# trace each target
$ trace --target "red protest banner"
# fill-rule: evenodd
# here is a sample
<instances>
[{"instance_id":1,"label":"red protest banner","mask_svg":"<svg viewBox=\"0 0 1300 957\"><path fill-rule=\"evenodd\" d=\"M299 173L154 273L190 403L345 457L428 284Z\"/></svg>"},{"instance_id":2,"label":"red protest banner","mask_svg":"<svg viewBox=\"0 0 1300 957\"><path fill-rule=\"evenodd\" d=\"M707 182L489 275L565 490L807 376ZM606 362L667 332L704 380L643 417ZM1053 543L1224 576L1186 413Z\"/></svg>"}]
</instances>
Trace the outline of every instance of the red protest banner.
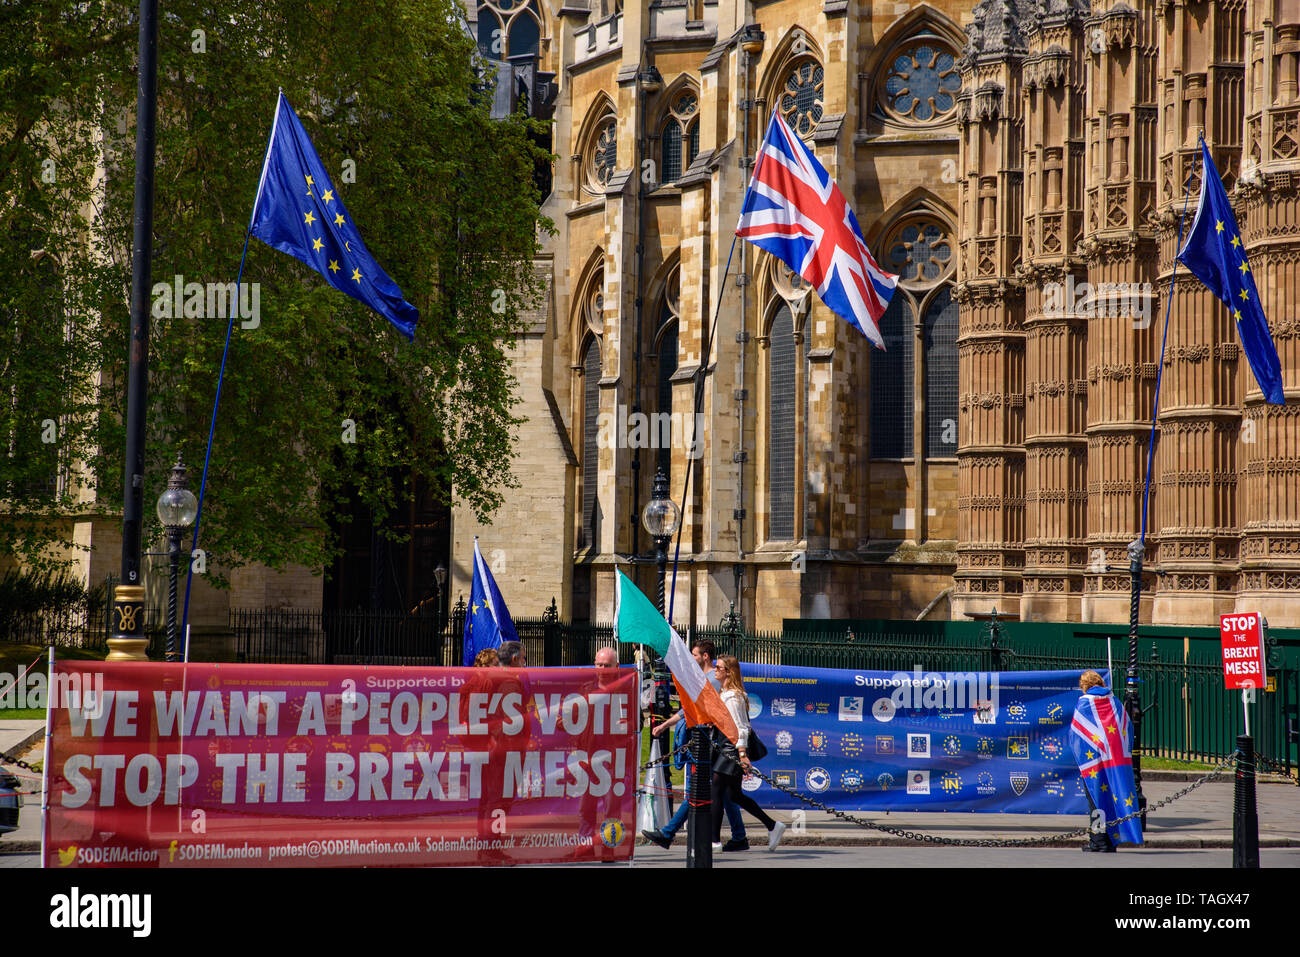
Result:
<instances>
[{"instance_id":1,"label":"red protest banner","mask_svg":"<svg viewBox=\"0 0 1300 957\"><path fill-rule=\"evenodd\" d=\"M1265 680L1265 667L1263 653L1263 640L1260 617L1254 613L1235 613L1221 616L1221 636L1225 683L1227 689L1263 688Z\"/></svg>"},{"instance_id":2,"label":"red protest banner","mask_svg":"<svg viewBox=\"0 0 1300 957\"><path fill-rule=\"evenodd\" d=\"M56 672L80 677L63 701L52 704L51 794L44 857L46 866L408 866L536 863L627 859L632 855L636 751L636 677L627 668L603 676L594 669L429 668L56 662Z\"/></svg>"}]
</instances>

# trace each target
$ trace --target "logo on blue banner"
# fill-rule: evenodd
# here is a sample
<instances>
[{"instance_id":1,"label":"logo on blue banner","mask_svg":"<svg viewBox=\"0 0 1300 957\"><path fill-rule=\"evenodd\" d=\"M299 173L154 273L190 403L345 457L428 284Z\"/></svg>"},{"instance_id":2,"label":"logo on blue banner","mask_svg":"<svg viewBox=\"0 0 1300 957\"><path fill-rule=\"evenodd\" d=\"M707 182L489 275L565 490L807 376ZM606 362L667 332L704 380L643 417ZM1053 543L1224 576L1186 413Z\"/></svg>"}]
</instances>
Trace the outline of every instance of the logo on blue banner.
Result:
<instances>
[{"instance_id":1,"label":"logo on blue banner","mask_svg":"<svg viewBox=\"0 0 1300 957\"><path fill-rule=\"evenodd\" d=\"M824 768L818 767L814 767L809 769L805 776L805 780L809 789L816 793L822 793L828 790L832 782L830 774Z\"/></svg>"},{"instance_id":2,"label":"logo on blue banner","mask_svg":"<svg viewBox=\"0 0 1300 957\"><path fill-rule=\"evenodd\" d=\"M838 716L841 721L861 722L863 718L863 710L864 698L860 696L851 697L841 696L839 700L839 709Z\"/></svg>"},{"instance_id":3,"label":"logo on blue banner","mask_svg":"<svg viewBox=\"0 0 1300 957\"><path fill-rule=\"evenodd\" d=\"M930 795L930 779L928 770L909 770L908 773L907 794L926 795Z\"/></svg>"},{"instance_id":4,"label":"logo on blue banner","mask_svg":"<svg viewBox=\"0 0 1300 957\"><path fill-rule=\"evenodd\" d=\"M893 755L895 752L895 743L892 735L876 735L875 740L876 744L875 749L875 753L879 755Z\"/></svg>"}]
</instances>

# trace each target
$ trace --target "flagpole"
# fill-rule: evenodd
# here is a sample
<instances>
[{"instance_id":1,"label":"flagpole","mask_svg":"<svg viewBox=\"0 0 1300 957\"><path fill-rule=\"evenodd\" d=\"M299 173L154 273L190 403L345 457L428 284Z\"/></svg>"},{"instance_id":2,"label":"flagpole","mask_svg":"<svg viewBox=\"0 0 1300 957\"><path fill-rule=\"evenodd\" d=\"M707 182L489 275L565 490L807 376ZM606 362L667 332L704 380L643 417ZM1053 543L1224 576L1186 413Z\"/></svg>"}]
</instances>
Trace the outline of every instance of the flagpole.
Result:
<instances>
[{"instance_id":1,"label":"flagpole","mask_svg":"<svg viewBox=\"0 0 1300 957\"><path fill-rule=\"evenodd\" d=\"M1178 239L1173 261L1157 375L1144 488L1141 524L1139 538L1129 544L1131 586L1129 648L1125 695L1125 705L1133 730L1133 765L1135 789L1139 809L1145 813L1146 803L1141 784L1141 763L1138 747L1141 737L1142 712L1137 684L1138 630L1140 611L1142 573L1147 527L1149 496L1155 446L1160 393L1169 322L1174 294L1178 255L1181 251L1184 224L1190 197L1190 182L1185 191L1184 211L1179 221ZM1202 136L1197 145L1204 141Z\"/></svg>"},{"instance_id":2,"label":"flagpole","mask_svg":"<svg viewBox=\"0 0 1300 957\"><path fill-rule=\"evenodd\" d=\"M691 418L691 438L686 447L688 451L695 448L696 431L704 394L704 383L709 365L723 298L738 237L733 233L732 241L726 266L719 287L719 293L711 328L701 351L702 360L697 375L693 414ZM688 456L686 460L684 486L680 513L684 518L678 530L673 562L672 586L668 597L667 622L672 626L677 573L682 535L685 527L686 503L689 493L691 475L693 471L693 463Z\"/></svg>"},{"instance_id":3,"label":"flagpole","mask_svg":"<svg viewBox=\"0 0 1300 957\"><path fill-rule=\"evenodd\" d=\"M277 105L268 141L257 193L247 229L236 280L234 297L229 310L228 324L209 431L191 546L191 559L187 567L186 587L181 630L184 646L184 661L189 661L189 636L188 619L193 573L193 556L198 547L199 530L216 420L227 361L234 319L239 310L240 288L253 223L265 180L268 163L280 112L279 106L283 91L281 87L277 94Z\"/></svg>"},{"instance_id":4,"label":"flagpole","mask_svg":"<svg viewBox=\"0 0 1300 957\"><path fill-rule=\"evenodd\" d=\"M242 275L251 233L251 220L246 235L236 282L234 298L229 311L228 323L210 425L200 489L197 504L190 559L187 570L185 597L181 630L184 647L184 661L189 661L189 636L188 619L193 573L193 557L198 545L201 516L209 468L215 425L221 394L234 320L239 310L239 298Z\"/></svg>"}]
</instances>

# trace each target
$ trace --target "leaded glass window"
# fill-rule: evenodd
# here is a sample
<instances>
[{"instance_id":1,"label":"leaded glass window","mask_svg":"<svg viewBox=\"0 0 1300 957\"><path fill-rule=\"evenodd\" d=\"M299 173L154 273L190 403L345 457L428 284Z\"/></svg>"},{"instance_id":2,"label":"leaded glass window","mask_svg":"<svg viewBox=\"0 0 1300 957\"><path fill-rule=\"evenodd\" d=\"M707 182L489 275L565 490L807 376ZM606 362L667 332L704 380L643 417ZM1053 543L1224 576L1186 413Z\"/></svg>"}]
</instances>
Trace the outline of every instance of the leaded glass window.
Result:
<instances>
[{"instance_id":1,"label":"leaded glass window","mask_svg":"<svg viewBox=\"0 0 1300 957\"><path fill-rule=\"evenodd\" d=\"M884 246L886 259L885 268L898 274L901 282L914 286L930 286L943 278L953 265L952 239L947 228L934 218L922 216L906 220L894 229Z\"/></svg>"},{"instance_id":2,"label":"leaded glass window","mask_svg":"<svg viewBox=\"0 0 1300 957\"><path fill-rule=\"evenodd\" d=\"M899 119L928 123L943 117L955 109L957 93L961 90L961 78L955 55L931 38L911 42L892 58L884 84L883 105L888 113Z\"/></svg>"},{"instance_id":3,"label":"leaded glass window","mask_svg":"<svg viewBox=\"0 0 1300 957\"><path fill-rule=\"evenodd\" d=\"M950 286L944 286L935 295L926 309L924 325L926 428L926 453L928 457L954 457L957 453L958 371L957 337L959 308L952 296Z\"/></svg>"},{"instance_id":4,"label":"leaded glass window","mask_svg":"<svg viewBox=\"0 0 1300 957\"><path fill-rule=\"evenodd\" d=\"M511 56L539 52L541 33L541 19L537 0L481 0L478 9L477 43L484 56L497 60L504 60Z\"/></svg>"},{"instance_id":5,"label":"leaded glass window","mask_svg":"<svg viewBox=\"0 0 1300 957\"><path fill-rule=\"evenodd\" d=\"M662 182L669 183L676 181L695 158L699 149L698 99L694 91L685 91L675 97L662 132Z\"/></svg>"},{"instance_id":6,"label":"leaded glass window","mask_svg":"<svg viewBox=\"0 0 1300 957\"><path fill-rule=\"evenodd\" d=\"M873 458L907 458L913 455L913 340L913 313L909 298L905 293L896 290L879 325L886 350L871 349L871 454Z\"/></svg>"},{"instance_id":7,"label":"leaded glass window","mask_svg":"<svg viewBox=\"0 0 1300 957\"><path fill-rule=\"evenodd\" d=\"M582 547L589 546L599 552L600 511L598 494L599 464L598 427L600 406L599 383L601 376L600 340L593 336L588 341L583 358L583 391L584 403L582 481Z\"/></svg>"},{"instance_id":8,"label":"leaded glass window","mask_svg":"<svg viewBox=\"0 0 1300 957\"><path fill-rule=\"evenodd\" d=\"M601 120L593 137L589 159L588 172L591 185L595 190L603 190L608 184L616 167L617 159L617 124L615 116L611 114Z\"/></svg>"},{"instance_id":9,"label":"leaded glass window","mask_svg":"<svg viewBox=\"0 0 1300 957\"><path fill-rule=\"evenodd\" d=\"M778 97L778 107L782 117L795 133L802 137L810 136L823 116L824 74L823 67L814 60L803 60L792 68Z\"/></svg>"},{"instance_id":10,"label":"leaded glass window","mask_svg":"<svg viewBox=\"0 0 1300 957\"><path fill-rule=\"evenodd\" d=\"M774 541L793 541L796 534L795 512L796 498L796 363L801 357L793 336L793 316L788 305L782 303L772 322L769 333L768 364L768 496L769 516L768 539Z\"/></svg>"}]
</instances>

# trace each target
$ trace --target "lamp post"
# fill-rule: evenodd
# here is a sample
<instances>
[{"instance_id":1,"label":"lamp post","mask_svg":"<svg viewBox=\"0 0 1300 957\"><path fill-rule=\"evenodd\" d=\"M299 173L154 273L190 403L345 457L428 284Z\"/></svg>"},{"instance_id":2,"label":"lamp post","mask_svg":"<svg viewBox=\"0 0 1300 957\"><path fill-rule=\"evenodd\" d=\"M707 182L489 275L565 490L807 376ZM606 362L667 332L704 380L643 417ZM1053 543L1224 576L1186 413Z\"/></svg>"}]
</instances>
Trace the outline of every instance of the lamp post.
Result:
<instances>
[{"instance_id":1,"label":"lamp post","mask_svg":"<svg viewBox=\"0 0 1300 957\"><path fill-rule=\"evenodd\" d=\"M444 565L440 564L434 569L434 575L436 583L437 595L437 613L436 622L440 632L442 627L443 590L447 576L447 571Z\"/></svg>"},{"instance_id":2,"label":"lamp post","mask_svg":"<svg viewBox=\"0 0 1300 957\"><path fill-rule=\"evenodd\" d=\"M666 616L665 591L665 582L668 544L680 525L680 509L669 497L668 480L661 466L656 472L653 484L652 499L645 506L642 512L642 525L655 542L658 571L658 611Z\"/></svg>"},{"instance_id":3,"label":"lamp post","mask_svg":"<svg viewBox=\"0 0 1300 957\"><path fill-rule=\"evenodd\" d=\"M711 745L707 728L696 724L691 730L689 757L691 771L688 819L687 868L712 868L711 828L709 824L712 812L711 777ZM667 548L672 536L679 529L681 514L679 508L669 497L668 479L661 466L655 473L651 498L642 511L643 526L655 542L658 571L658 609L666 618L665 588Z\"/></svg>"},{"instance_id":4,"label":"lamp post","mask_svg":"<svg viewBox=\"0 0 1300 957\"><path fill-rule=\"evenodd\" d=\"M186 529L193 525L197 512L197 500L188 487L185 468L178 453L177 462L173 467L166 488L157 501L157 514L166 531L168 547L169 575L166 648L166 661L177 661L176 638L177 585L180 554L180 543Z\"/></svg>"}]
</instances>

